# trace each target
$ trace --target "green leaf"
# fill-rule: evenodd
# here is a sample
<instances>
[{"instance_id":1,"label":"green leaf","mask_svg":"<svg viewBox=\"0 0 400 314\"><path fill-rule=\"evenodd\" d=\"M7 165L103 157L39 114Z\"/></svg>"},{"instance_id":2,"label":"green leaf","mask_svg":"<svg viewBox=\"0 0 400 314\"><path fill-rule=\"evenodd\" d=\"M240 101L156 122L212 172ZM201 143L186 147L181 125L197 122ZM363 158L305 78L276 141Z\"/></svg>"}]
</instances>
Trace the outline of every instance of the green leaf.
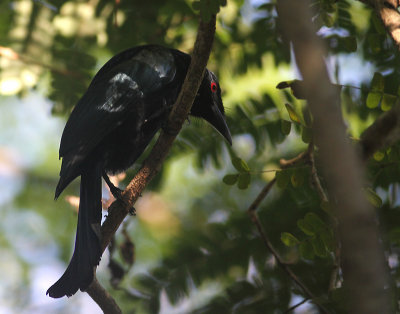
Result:
<instances>
[{"instance_id":1,"label":"green leaf","mask_svg":"<svg viewBox=\"0 0 400 314\"><path fill-rule=\"evenodd\" d=\"M307 144L311 142L312 138L312 129L307 127L302 127L302 134L301 132L302 141Z\"/></svg>"},{"instance_id":2,"label":"green leaf","mask_svg":"<svg viewBox=\"0 0 400 314\"><path fill-rule=\"evenodd\" d=\"M351 36L347 37L343 37L341 40L343 44L343 45L346 49L347 52L355 52L357 49L357 41L355 37L354 36Z\"/></svg>"},{"instance_id":3,"label":"green leaf","mask_svg":"<svg viewBox=\"0 0 400 314\"><path fill-rule=\"evenodd\" d=\"M233 158L232 156L232 163L236 170L240 172L249 172L250 170L250 169L247 164L244 160L238 157L234 156Z\"/></svg>"},{"instance_id":4,"label":"green leaf","mask_svg":"<svg viewBox=\"0 0 400 314\"><path fill-rule=\"evenodd\" d=\"M327 249L324 243L319 236L311 239L311 244L315 254L316 255L320 257L325 257L329 254L328 253Z\"/></svg>"},{"instance_id":5,"label":"green leaf","mask_svg":"<svg viewBox=\"0 0 400 314\"><path fill-rule=\"evenodd\" d=\"M247 189L249 185L251 180L251 177L250 173L240 173L238 179L238 188L241 189Z\"/></svg>"},{"instance_id":6,"label":"green leaf","mask_svg":"<svg viewBox=\"0 0 400 314\"><path fill-rule=\"evenodd\" d=\"M377 108L380 102L382 97L382 93L378 92L370 92L367 97L366 104L368 108L372 109Z\"/></svg>"},{"instance_id":7,"label":"green leaf","mask_svg":"<svg viewBox=\"0 0 400 314\"><path fill-rule=\"evenodd\" d=\"M397 147L392 147L389 151L389 148L386 152L386 153L388 156L389 163L390 162L398 162L399 158L399 154L398 149L395 148Z\"/></svg>"},{"instance_id":8,"label":"green leaf","mask_svg":"<svg viewBox=\"0 0 400 314\"><path fill-rule=\"evenodd\" d=\"M295 236L290 233L286 232L282 232L284 233L281 233L281 240L286 246L291 247L296 245L300 243L300 242Z\"/></svg>"},{"instance_id":9,"label":"green leaf","mask_svg":"<svg viewBox=\"0 0 400 314\"><path fill-rule=\"evenodd\" d=\"M286 170L282 170L280 171L276 171L276 182L278 187L282 189L286 188L290 180L290 177L291 171Z\"/></svg>"},{"instance_id":10,"label":"green leaf","mask_svg":"<svg viewBox=\"0 0 400 314\"><path fill-rule=\"evenodd\" d=\"M333 2L329 1L323 1L322 6L322 7L326 12L331 13L335 12L336 9L334 5L333 6Z\"/></svg>"},{"instance_id":11,"label":"green leaf","mask_svg":"<svg viewBox=\"0 0 400 314\"><path fill-rule=\"evenodd\" d=\"M301 123L300 117L298 115L295 110L290 104L286 103L285 106L288 112L289 116L292 121L297 123Z\"/></svg>"},{"instance_id":12,"label":"green leaf","mask_svg":"<svg viewBox=\"0 0 400 314\"><path fill-rule=\"evenodd\" d=\"M213 14L217 14L220 10L220 6L218 1L212 0L208 2L210 8L210 12Z\"/></svg>"},{"instance_id":13,"label":"green leaf","mask_svg":"<svg viewBox=\"0 0 400 314\"><path fill-rule=\"evenodd\" d=\"M381 20L377 15L378 14L372 13L372 15L371 16L374 27L378 34L379 33L381 35L386 35L386 31L383 24Z\"/></svg>"},{"instance_id":14,"label":"green leaf","mask_svg":"<svg viewBox=\"0 0 400 314\"><path fill-rule=\"evenodd\" d=\"M376 151L373 155L374 160L379 161L383 160L385 156L385 153L381 151Z\"/></svg>"},{"instance_id":15,"label":"green leaf","mask_svg":"<svg viewBox=\"0 0 400 314\"><path fill-rule=\"evenodd\" d=\"M333 252L335 249L335 242L334 238L330 229L326 229L325 232L324 232L320 234L321 239L325 246L328 251Z\"/></svg>"},{"instance_id":16,"label":"green leaf","mask_svg":"<svg viewBox=\"0 0 400 314\"><path fill-rule=\"evenodd\" d=\"M305 178L304 173L300 170L295 170L291 177L291 182L293 187L297 188L302 186L305 180Z\"/></svg>"},{"instance_id":17,"label":"green leaf","mask_svg":"<svg viewBox=\"0 0 400 314\"><path fill-rule=\"evenodd\" d=\"M382 111L387 111L391 109L395 103L397 99L397 97L393 95L389 94L383 94L382 102L381 103L381 107Z\"/></svg>"},{"instance_id":18,"label":"green leaf","mask_svg":"<svg viewBox=\"0 0 400 314\"><path fill-rule=\"evenodd\" d=\"M318 233L324 232L324 231L327 227L325 223L314 213L310 213L312 212L305 214L305 221L312 226L313 231L314 230Z\"/></svg>"},{"instance_id":19,"label":"green leaf","mask_svg":"<svg viewBox=\"0 0 400 314\"><path fill-rule=\"evenodd\" d=\"M304 219L300 219L297 221L297 225L301 231L303 231L306 235L313 236L315 235L315 233L312 225Z\"/></svg>"},{"instance_id":20,"label":"green leaf","mask_svg":"<svg viewBox=\"0 0 400 314\"><path fill-rule=\"evenodd\" d=\"M373 206L377 208L381 207L383 202L381 198L379 196L373 189L369 188L368 187L365 191L367 199Z\"/></svg>"},{"instance_id":21,"label":"green leaf","mask_svg":"<svg viewBox=\"0 0 400 314\"><path fill-rule=\"evenodd\" d=\"M333 211L331 203L328 201L329 202L323 201L321 201L320 205L321 209L330 215L333 215Z\"/></svg>"},{"instance_id":22,"label":"green leaf","mask_svg":"<svg viewBox=\"0 0 400 314\"><path fill-rule=\"evenodd\" d=\"M334 21L335 21L333 16L327 13L323 12L322 14L321 12L321 18L323 22L323 24L329 28L333 26L334 25Z\"/></svg>"},{"instance_id":23,"label":"green leaf","mask_svg":"<svg viewBox=\"0 0 400 314\"><path fill-rule=\"evenodd\" d=\"M237 182L239 175L240 174L228 174L223 177L223 182L228 185L233 185Z\"/></svg>"},{"instance_id":24,"label":"green leaf","mask_svg":"<svg viewBox=\"0 0 400 314\"><path fill-rule=\"evenodd\" d=\"M305 241L300 244L299 249L301 255L304 259L313 260L315 256L313 247L309 241Z\"/></svg>"},{"instance_id":25,"label":"green leaf","mask_svg":"<svg viewBox=\"0 0 400 314\"><path fill-rule=\"evenodd\" d=\"M194 1L192 4L192 6L193 10L198 11L200 11L201 5L200 1Z\"/></svg>"},{"instance_id":26,"label":"green leaf","mask_svg":"<svg viewBox=\"0 0 400 314\"><path fill-rule=\"evenodd\" d=\"M384 88L384 79L381 73L377 72L375 72L373 78L371 82L371 90L377 92L383 92Z\"/></svg>"},{"instance_id":27,"label":"green leaf","mask_svg":"<svg viewBox=\"0 0 400 314\"><path fill-rule=\"evenodd\" d=\"M289 135L291 130L291 122L283 119L281 121L281 130L284 135Z\"/></svg>"},{"instance_id":28,"label":"green leaf","mask_svg":"<svg viewBox=\"0 0 400 314\"><path fill-rule=\"evenodd\" d=\"M381 35L377 34L369 34L367 38L368 44L372 52L373 53L377 54L378 53L381 51Z\"/></svg>"}]
</instances>

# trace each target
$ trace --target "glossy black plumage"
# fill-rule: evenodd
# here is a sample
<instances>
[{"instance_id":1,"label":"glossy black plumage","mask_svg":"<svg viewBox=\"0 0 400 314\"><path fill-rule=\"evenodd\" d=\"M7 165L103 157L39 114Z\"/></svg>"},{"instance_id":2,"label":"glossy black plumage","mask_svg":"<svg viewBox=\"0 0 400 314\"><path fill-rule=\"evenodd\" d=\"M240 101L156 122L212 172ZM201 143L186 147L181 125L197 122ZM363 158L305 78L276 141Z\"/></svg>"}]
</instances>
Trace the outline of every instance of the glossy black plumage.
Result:
<instances>
[{"instance_id":1,"label":"glossy black plumage","mask_svg":"<svg viewBox=\"0 0 400 314\"><path fill-rule=\"evenodd\" d=\"M120 53L109 60L95 76L88 89L73 110L63 132L60 147L60 157L63 157L59 183L56 188L56 199L69 183L77 177L81 175L80 204L74 254L64 275L47 291L48 295L55 298L73 295L78 289L85 290L93 279L94 270L101 258L99 234L101 219L101 178L103 174L123 171L130 167L142 153L157 131L163 126L182 86L190 61L190 56L177 50L154 45L136 47ZM218 79L207 69L191 111L191 115L203 118L212 125L231 143L231 138L225 119Z\"/></svg>"}]
</instances>

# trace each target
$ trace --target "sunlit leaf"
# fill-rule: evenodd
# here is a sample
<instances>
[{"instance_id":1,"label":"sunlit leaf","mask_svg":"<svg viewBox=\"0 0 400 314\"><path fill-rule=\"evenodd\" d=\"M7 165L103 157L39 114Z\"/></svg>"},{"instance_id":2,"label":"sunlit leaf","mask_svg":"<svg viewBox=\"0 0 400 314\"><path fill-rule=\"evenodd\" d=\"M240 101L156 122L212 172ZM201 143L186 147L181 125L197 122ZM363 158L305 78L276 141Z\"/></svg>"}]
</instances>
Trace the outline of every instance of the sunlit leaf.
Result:
<instances>
[{"instance_id":1,"label":"sunlit leaf","mask_svg":"<svg viewBox=\"0 0 400 314\"><path fill-rule=\"evenodd\" d=\"M373 155L374 160L379 161L383 160L385 156L385 153L381 151L376 151Z\"/></svg>"},{"instance_id":2,"label":"sunlit leaf","mask_svg":"<svg viewBox=\"0 0 400 314\"><path fill-rule=\"evenodd\" d=\"M364 190L366 195L367 199L374 207L379 208L381 207L383 202L379 195L372 189L371 188L367 188Z\"/></svg>"},{"instance_id":3,"label":"sunlit leaf","mask_svg":"<svg viewBox=\"0 0 400 314\"><path fill-rule=\"evenodd\" d=\"M244 160L238 157L234 156L233 158L232 156L232 163L236 170L240 172L249 172L250 170L250 169L247 164Z\"/></svg>"},{"instance_id":4,"label":"sunlit leaf","mask_svg":"<svg viewBox=\"0 0 400 314\"><path fill-rule=\"evenodd\" d=\"M313 227L309 222L304 219L300 219L297 221L297 225L301 231L302 231L307 235L311 236L315 235L315 232Z\"/></svg>"},{"instance_id":5,"label":"sunlit leaf","mask_svg":"<svg viewBox=\"0 0 400 314\"><path fill-rule=\"evenodd\" d=\"M370 92L367 97L366 104L368 108L372 109L377 108L380 102L382 97L382 93L378 92Z\"/></svg>"},{"instance_id":6,"label":"sunlit leaf","mask_svg":"<svg viewBox=\"0 0 400 314\"><path fill-rule=\"evenodd\" d=\"M397 97L393 95L384 93L383 96L381 104L381 108L383 111L387 111L391 109L395 103L397 99Z\"/></svg>"},{"instance_id":7,"label":"sunlit leaf","mask_svg":"<svg viewBox=\"0 0 400 314\"><path fill-rule=\"evenodd\" d=\"M314 213L310 213L312 212L305 214L305 221L312 226L313 230L314 230L319 233L323 231L326 227L327 228L326 224Z\"/></svg>"},{"instance_id":8,"label":"sunlit leaf","mask_svg":"<svg viewBox=\"0 0 400 314\"><path fill-rule=\"evenodd\" d=\"M285 106L288 112L289 116L292 121L297 123L301 123L301 119L300 118L293 107L290 104L286 103Z\"/></svg>"},{"instance_id":9,"label":"sunlit leaf","mask_svg":"<svg viewBox=\"0 0 400 314\"><path fill-rule=\"evenodd\" d=\"M281 240L285 245L290 247L299 244L300 242L295 236L290 233L286 232L282 232L284 233L281 233Z\"/></svg>"}]
</instances>

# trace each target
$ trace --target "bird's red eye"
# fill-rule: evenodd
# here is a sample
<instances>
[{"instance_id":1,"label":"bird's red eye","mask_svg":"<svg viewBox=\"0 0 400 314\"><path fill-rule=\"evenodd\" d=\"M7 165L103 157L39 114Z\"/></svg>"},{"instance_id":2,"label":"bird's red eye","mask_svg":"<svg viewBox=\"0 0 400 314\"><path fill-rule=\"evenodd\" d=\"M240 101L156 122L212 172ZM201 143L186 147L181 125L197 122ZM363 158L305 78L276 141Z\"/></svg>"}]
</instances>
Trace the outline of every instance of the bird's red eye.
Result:
<instances>
[{"instance_id":1,"label":"bird's red eye","mask_svg":"<svg viewBox=\"0 0 400 314\"><path fill-rule=\"evenodd\" d=\"M214 82L212 82L211 85L211 90L214 94L217 90L217 84Z\"/></svg>"}]
</instances>

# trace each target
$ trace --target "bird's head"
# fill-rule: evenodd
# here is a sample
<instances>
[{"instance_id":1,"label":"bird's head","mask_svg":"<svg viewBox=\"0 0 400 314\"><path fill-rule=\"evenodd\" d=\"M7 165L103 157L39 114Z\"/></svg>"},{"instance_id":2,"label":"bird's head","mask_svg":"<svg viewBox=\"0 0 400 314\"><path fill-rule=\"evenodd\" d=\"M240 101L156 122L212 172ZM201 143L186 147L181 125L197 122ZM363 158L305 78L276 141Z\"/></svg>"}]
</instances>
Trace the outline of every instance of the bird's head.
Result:
<instances>
[{"instance_id":1,"label":"bird's head","mask_svg":"<svg viewBox=\"0 0 400 314\"><path fill-rule=\"evenodd\" d=\"M221 97L221 91L218 80L214 73L206 69L202 82L197 95L193 104L190 114L196 117L200 117L208 122L232 145L232 141L230 132L226 122L225 113Z\"/></svg>"}]
</instances>

